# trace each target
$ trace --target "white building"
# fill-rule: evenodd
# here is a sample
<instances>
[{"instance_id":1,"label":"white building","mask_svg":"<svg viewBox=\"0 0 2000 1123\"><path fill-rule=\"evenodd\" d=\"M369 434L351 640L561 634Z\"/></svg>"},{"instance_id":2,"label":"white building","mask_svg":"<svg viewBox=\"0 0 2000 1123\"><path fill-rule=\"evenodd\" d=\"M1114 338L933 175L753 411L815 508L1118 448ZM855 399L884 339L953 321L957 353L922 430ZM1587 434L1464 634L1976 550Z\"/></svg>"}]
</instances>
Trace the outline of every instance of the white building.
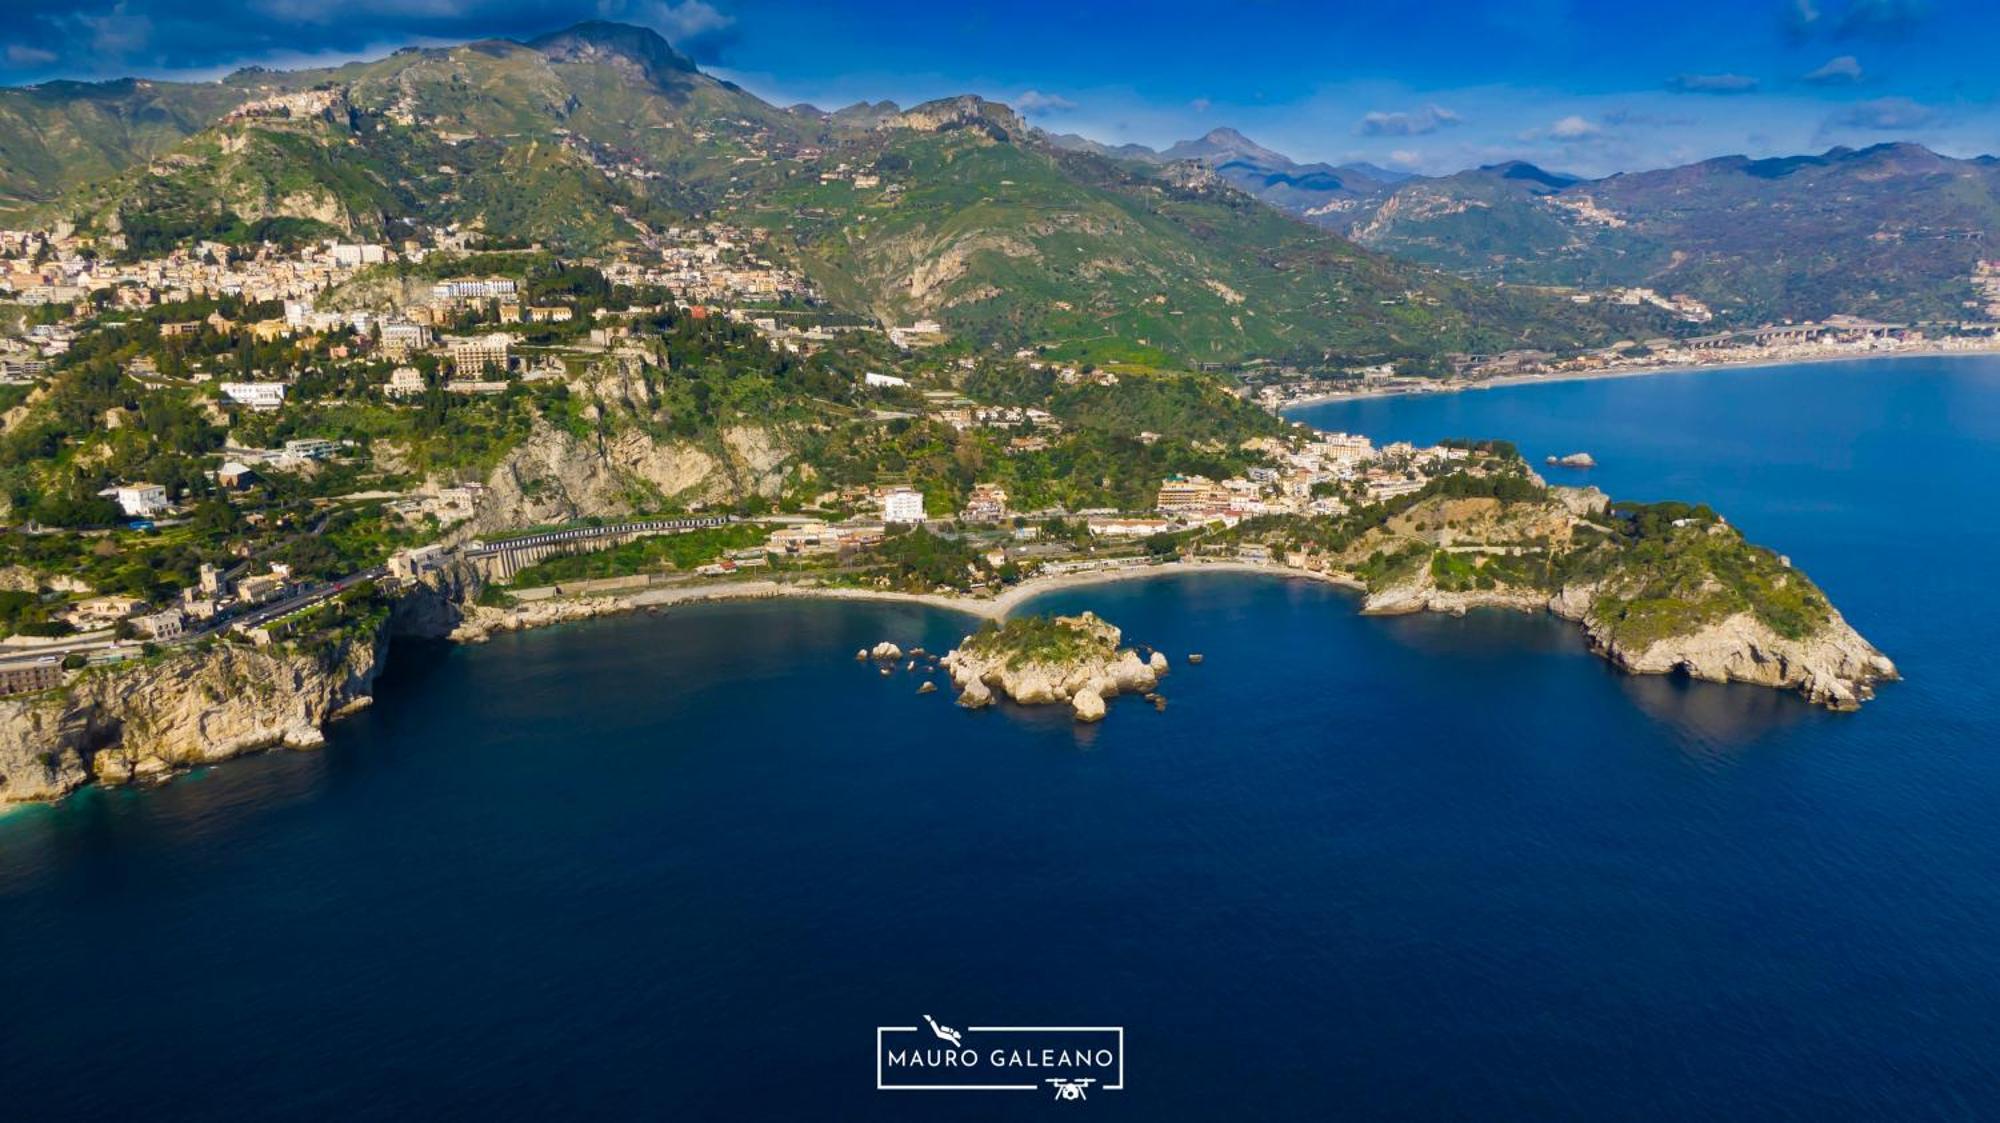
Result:
<instances>
[{"instance_id":1,"label":"white building","mask_svg":"<svg viewBox=\"0 0 2000 1123\"><path fill-rule=\"evenodd\" d=\"M518 286L514 280L503 278L489 278L481 280L459 280L442 282L433 286L432 293L436 299L478 299L515 296Z\"/></svg>"},{"instance_id":2,"label":"white building","mask_svg":"<svg viewBox=\"0 0 2000 1123\"><path fill-rule=\"evenodd\" d=\"M126 516L138 518L147 518L165 511L170 507L164 486L141 482L118 485L110 490L113 498Z\"/></svg>"},{"instance_id":3,"label":"white building","mask_svg":"<svg viewBox=\"0 0 2000 1123\"><path fill-rule=\"evenodd\" d=\"M285 383L273 382L227 382L219 384L219 389L224 398L234 404L246 406L258 410L276 410L283 405L286 388Z\"/></svg>"},{"instance_id":4,"label":"white building","mask_svg":"<svg viewBox=\"0 0 2000 1123\"><path fill-rule=\"evenodd\" d=\"M399 397L421 394L426 391L426 383L421 373L416 368L404 366L397 368L392 372L386 387L387 393L392 396Z\"/></svg>"},{"instance_id":5,"label":"white building","mask_svg":"<svg viewBox=\"0 0 2000 1123\"><path fill-rule=\"evenodd\" d=\"M379 244L334 244L330 250L330 256L336 266L355 267L366 264L380 264L386 261L386 248Z\"/></svg>"},{"instance_id":6,"label":"white building","mask_svg":"<svg viewBox=\"0 0 2000 1123\"><path fill-rule=\"evenodd\" d=\"M284 458L292 460L326 460L337 454L340 449L340 443L334 440L322 438L287 439L284 446Z\"/></svg>"},{"instance_id":7,"label":"white building","mask_svg":"<svg viewBox=\"0 0 2000 1123\"><path fill-rule=\"evenodd\" d=\"M864 385L873 388L905 387L909 384L906 379L899 377L871 371L864 374Z\"/></svg>"},{"instance_id":8,"label":"white building","mask_svg":"<svg viewBox=\"0 0 2000 1123\"><path fill-rule=\"evenodd\" d=\"M910 488L894 488L881 495L881 502L884 522L890 524L913 524L923 522L925 517L924 497L921 492Z\"/></svg>"},{"instance_id":9,"label":"white building","mask_svg":"<svg viewBox=\"0 0 2000 1123\"><path fill-rule=\"evenodd\" d=\"M170 608L157 613L132 617L130 621L139 635L157 641L169 641L181 638L185 634L186 617L179 608Z\"/></svg>"}]
</instances>

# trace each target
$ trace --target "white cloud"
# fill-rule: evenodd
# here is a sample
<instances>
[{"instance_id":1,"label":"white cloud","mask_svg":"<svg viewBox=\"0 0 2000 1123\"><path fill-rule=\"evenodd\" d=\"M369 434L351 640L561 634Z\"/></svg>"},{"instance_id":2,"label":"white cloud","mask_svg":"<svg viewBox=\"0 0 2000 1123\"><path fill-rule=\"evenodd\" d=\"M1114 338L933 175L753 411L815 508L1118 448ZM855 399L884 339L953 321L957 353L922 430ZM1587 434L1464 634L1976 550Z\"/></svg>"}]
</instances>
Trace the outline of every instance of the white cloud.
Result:
<instances>
[{"instance_id":1,"label":"white cloud","mask_svg":"<svg viewBox=\"0 0 2000 1123\"><path fill-rule=\"evenodd\" d=\"M1548 128L1548 136L1558 141L1571 142L1586 140L1601 136L1605 133L1602 126L1580 115L1570 115L1557 120Z\"/></svg>"},{"instance_id":2,"label":"white cloud","mask_svg":"<svg viewBox=\"0 0 2000 1123\"><path fill-rule=\"evenodd\" d=\"M1432 133L1442 128L1455 126L1461 123L1461 117L1452 110L1436 105L1430 105L1416 111L1406 112L1373 111L1364 115L1356 130L1360 133L1369 136L1412 136Z\"/></svg>"},{"instance_id":3,"label":"white cloud","mask_svg":"<svg viewBox=\"0 0 2000 1123\"><path fill-rule=\"evenodd\" d=\"M1060 95L1029 89L1020 94L1015 100L1015 106L1022 112L1028 114L1050 114L1068 112L1078 108L1073 101Z\"/></svg>"},{"instance_id":4,"label":"white cloud","mask_svg":"<svg viewBox=\"0 0 2000 1123\"><path fill-rule=\"evenodd\" d=\"M1704 74L1682 73L1670 79L1667 84L1669 89L1683 93L1716 94L1726 95L1748 93L1758 89L1759 82L1755 77L1734 73Z\"/></svg>"},{"instance_id":5,"label":"white cloud","mask_svg":"<svg viewBox=\"0 0 2000 1123\"><path fill-rule=\"evenodd\" d=\"M1828 128L1879 131L1903 131L1921 128L1936 123L1939 117L1938 111L1906 97L1885 97L1857 103L1829 118L1827 124Z\"/></svg>"},{"instance_id":6,"label":"white cloud","mask_svg":"<svg viewBox=\"0 0 2000 1123\"><path fill-rule=\"evenodd\" d=\"M1810 83L1828 85L1848 83L1859 81L1863 75L1863 70L1855 55L1843 55L1831 59L1821 66L1803 76L1803 80Z\"/></svg>"},{"instance_id":7,"label":"white cloud","mask_svg":"<svg viewBox=\"0 0 2000 1123\"><path fill-rule=\"evenodd\" d=\"M28 67L44 65L55 61L57 56L54 52L19 44L9 44L5 50L5 56L8 63L15 66Z\"/></svg>"},{"instance_id":8,"label":"white cloud","mask_svg":"<svg viewBox=\"0 0 2000 1123\"><path fill-rule=\"evenodd\" d=\"M603 18L630 20L650 25L674 44L729 29L735 20L704 0L682 0L678 3L667 0L599 0L598 11Z\"/></svg>"},{"instance_id":9,"label":"white cloud","mask_svg":"<svg viewBox=\"0 0 2000 1123\"><path fill-rule=\"evenodd\" d=\"M1785 13L1785 24L1796 34L1803 35L1813 30L1819 22L1822 15L1812 0L1789 0Z\"/></svg>"},{"instance_id":10,"label":"white cloud","mask_svg":"<svg viewBox=\"0 0 2000 1123\"><path fill-rule=\"evenodd\" d=\"M152 37L152 21L144 15L131 13L125 0L120 1L102 15L79 15L75 18L90 34L90 47L97 55L115 59L121 59L145 47Z\"/></svg>"}]
</instances>

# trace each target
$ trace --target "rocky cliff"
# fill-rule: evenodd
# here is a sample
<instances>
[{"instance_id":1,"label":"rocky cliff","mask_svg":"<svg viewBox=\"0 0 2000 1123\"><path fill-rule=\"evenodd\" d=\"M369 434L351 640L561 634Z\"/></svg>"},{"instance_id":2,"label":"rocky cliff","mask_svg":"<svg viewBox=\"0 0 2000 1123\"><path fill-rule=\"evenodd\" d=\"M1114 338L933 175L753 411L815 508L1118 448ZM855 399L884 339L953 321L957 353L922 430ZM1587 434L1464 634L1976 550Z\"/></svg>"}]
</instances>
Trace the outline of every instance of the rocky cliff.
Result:
<instances>
[{"instance_id":1,"label":"rocky cliff","mask_svg":"<svg viewBox=\"0 0 2000 1123\"><path fill-rule=\"evenodd\" d=\"M1598 612L1598 602L1586 588L1571 588L1549 601L1552 613L1580 622L1594 649L1622 669L1632 673L1653 674L1683 673L1700 681L1746 683L1796 691L1812 702L1838 710L1852 710L1874 696L1874 684L1900 678L1894 663L1856 632L1837 612L1813 633L1797 638L1785 636L1751 612L1740 612L1687 633L1637 643L1625 638Z\"/></svg>"},{"instance_id":2,"label":"rocky cliff","mask_svg":"<svg viewBox=\"0 0 2000 1123\"><path fill-rule=\"evenodd\" d=\"M469 531L486 532L591 517L618 517L671 504L731 502L752 495L777 496L791 455L781 435L767 427L734 424L699 439L669 439L648 427L658 405L636 359L624 358L608 362L570 383L571 392L586 402L581 419L595 430L581 434L537 418L528 437L497 464L484 482L491 489Z\"/></svg>"},{"instance_id":3,"label":"rocky cliff","mask_svg":"<svg viewBox=\"0 0 2000 1123\"><path fill-rule=\"evenodd\" d=\"M85 672L60 691L0 701L0 802L56 799L92 779L109 784L161 778L177 770L280 745L308 748L322 744L324 722L366 705L387 642L385 636L366 633L301 649L277 646L258 648L222 643L137 666Z\"/></svg>"},{"instance_id":4,"label":"rocky cliff","mask_svg":"<svg viewBox=\"0 0 2000 1123\"><path fill-rule=\"evenodd\" d=\"M1020 617L982 629L941 660L960 692L959 704L976 710L992 703L995 691L1022 705L1068 704L1079 722L1094 722L1105 716L1107 700L1122 693L1150 693L1168 668L1166 657L1158 652L1143 660L1135 650L1119 647L1123 636L1118 628L1087 612L1075 617Z\"/></svg>"},{"instance_id":5,"label":"rocky cliff","mask_svg":"<svg viewBox=\"0 0 2000 1123\"><path fill-rule=\"evenodd\" d=\"M329 632L298 643L258 647L219 642L141 663L82 672L60 690L0 700L0 803L57 799L90 781L114 784L160 779L178 770L277 746L311 748L323 744L325 723L368 705L392 635L444 637L463 622L463 603L478 590L471 571L455 568L431 575L401 595L381 622Z\"/></svg>"}]
</instances>

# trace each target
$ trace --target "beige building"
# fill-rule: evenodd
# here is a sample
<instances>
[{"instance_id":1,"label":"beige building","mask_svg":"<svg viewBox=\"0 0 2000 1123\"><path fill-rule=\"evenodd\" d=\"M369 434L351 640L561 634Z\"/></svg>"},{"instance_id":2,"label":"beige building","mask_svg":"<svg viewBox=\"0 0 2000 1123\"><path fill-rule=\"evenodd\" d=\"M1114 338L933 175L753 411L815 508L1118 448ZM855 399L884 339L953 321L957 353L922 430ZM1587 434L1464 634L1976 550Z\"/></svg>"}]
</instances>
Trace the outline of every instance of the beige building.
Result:
<instances>
[{"instance_id":1,"label":"beige building","mask_svg":"<svg viewBox=\"0 0 2000 1123\"><path fill-rule=\"evenodd\" d=\"M447 344L450 358L456 373L462 378L473 378L490 368L505 372L508 365L513 337L503 333L491 333L479 336L452 338Z\"/></svg>"},{"instance_id":2,"label":"beige building","mask_svg":"<svg viewBox=\"0 0 2000 1123\"><path fill-rule=\"evenodd\" d=\"M0 696L54 689L62 684L61 657L46 655L34 659L0 664Z\"/></svg>"}]
</instances>

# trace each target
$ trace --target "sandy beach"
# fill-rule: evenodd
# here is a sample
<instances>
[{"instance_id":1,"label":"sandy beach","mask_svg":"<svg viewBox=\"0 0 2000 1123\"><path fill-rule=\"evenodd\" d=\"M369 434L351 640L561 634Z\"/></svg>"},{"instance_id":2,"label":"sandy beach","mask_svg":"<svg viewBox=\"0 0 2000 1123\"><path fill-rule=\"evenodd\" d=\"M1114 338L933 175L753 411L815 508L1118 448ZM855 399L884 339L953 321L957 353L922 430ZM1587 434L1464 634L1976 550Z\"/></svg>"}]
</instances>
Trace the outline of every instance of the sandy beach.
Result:
<instances>
[{"instance_id":1,"label":"sandy beach","mask_svg":"<svg viewBox=\"0 0 2000 1123\"><path fill-rule=\"evenodd\" d=\"M769 580L744 581L654 589L625 595L584 598L608 602L607 611L639 609L708 602L797 598L917 604L999 621L1024 604L1046 594L1097 585L1191 573L1240 573L1320 581L1358 589L1356 584L1322 573L1279 565L1231 561L1200 562L1174 561L1148 565L1037 577L1006 589L996 596L956 595L788 583ZM550 600L537 600L529 603L546 604Z\"/></svg>"},{"instance_id":2,"label":"sandy beach","mask_svg":"<svg viewBox=\"0 0 2000 1123\"><path fill-rule=\"evenodd\" d=\"M1985 349L1933 348L1750 360L1731 362L1669 364L1530 375L1512 375L1455 384L1437 390L1399 390L1383 392L1342 392L1308 396L1288 402L1280 409L1281 416L1300 408L1336 402L1467 392L1518 386L1615 379L1711 371L1745 371L1785 366L1893 359L1967 357L1992 357L2000 354L2000 346Z\"/></svg>"}]
</instances>

